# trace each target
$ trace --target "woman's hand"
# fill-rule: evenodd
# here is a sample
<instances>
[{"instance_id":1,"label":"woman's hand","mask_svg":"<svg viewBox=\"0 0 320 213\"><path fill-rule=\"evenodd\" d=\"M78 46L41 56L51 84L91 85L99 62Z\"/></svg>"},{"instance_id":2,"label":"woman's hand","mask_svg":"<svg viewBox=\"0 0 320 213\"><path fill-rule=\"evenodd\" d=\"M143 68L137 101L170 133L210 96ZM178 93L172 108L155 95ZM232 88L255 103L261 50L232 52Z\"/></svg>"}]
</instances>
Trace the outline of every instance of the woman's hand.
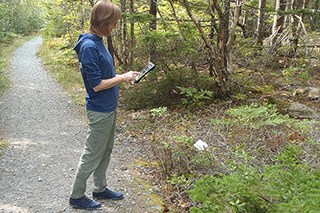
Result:
<instances>
[{"instance_id":1,"label":"woman's hand","mask_svg":"<svg viewBox=\"0 0 320 213\"><path fill-rule=\"evenodd\" d=\"M122 82L128 82L133 84L135 80L135 77L141 73L134 71L130 71L128 72L123 74L117 75L113 78L107 79L103 79L99 85L93 88L93 89L95 92L99 92L99 91L108 89Z\"/></svg>"},{"instance_id":2,"label":"woman's hand","mask_svg":"<svg viewBox=\"0 0 320 213\"><path fill-rule=\"evenodd\" d=\"M139 72L134 71L130 71L126 73L119 75L124 79L122 80L129 83L130 81L131 83L134 82L135 79L138 74L139 76Z\"/></svg>"}]
</instances>

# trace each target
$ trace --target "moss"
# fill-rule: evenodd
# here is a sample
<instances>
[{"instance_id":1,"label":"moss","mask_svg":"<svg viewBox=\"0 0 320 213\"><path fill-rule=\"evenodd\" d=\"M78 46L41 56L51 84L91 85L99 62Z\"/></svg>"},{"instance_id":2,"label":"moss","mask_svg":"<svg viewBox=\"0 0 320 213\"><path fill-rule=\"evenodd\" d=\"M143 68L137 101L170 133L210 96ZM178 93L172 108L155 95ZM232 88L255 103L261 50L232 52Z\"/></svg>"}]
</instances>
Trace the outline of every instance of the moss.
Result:
<instances>
[{"instance_id":1,"label":"moss","mask_svg":"<svg viewBox=\"0 0 320 213\"><path fill-rule=\"evenodd\" d=\"M4 150L8 145L9 144L5 141L1 139L0 140L0 157L2 154L2 150Z\"/></svg>"}]
</instances>

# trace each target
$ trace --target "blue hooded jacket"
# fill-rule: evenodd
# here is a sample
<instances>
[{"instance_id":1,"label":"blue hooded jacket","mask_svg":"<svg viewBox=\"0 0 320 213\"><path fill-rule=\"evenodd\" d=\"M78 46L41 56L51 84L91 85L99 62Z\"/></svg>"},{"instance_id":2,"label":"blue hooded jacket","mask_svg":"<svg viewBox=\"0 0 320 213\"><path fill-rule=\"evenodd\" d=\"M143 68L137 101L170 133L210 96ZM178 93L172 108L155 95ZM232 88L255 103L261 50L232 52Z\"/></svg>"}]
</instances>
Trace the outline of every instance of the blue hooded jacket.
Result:
<instances>
[{"instance_id":1,"label":"blue hooded jacket","mask_svg":"<svg viewBox=\"0 0 320 213\"><path fill-rule=\"evenodd\" d=\"M97 92L94 91L93 88L100 84L103 79L107 79L115 77L115 70L112 57L109 52L106 48L103 42L103 39L96 35L92 34L81 34L79 37L74 49L78 55L78 59L80 63L80 67L83 80L87 94L86 95L86 109L99 112L109 112L113 111L117 108L118 100L118 87L117 85L109 89Z\"/></svg>"}]
</instances>

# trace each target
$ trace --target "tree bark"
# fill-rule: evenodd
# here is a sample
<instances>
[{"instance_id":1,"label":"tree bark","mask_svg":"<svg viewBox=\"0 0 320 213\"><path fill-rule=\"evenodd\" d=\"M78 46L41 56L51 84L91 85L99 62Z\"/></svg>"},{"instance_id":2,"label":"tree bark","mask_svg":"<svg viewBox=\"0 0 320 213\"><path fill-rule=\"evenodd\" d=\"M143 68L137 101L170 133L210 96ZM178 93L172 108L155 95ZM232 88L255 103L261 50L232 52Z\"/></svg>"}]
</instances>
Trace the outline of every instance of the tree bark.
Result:
<instances>
[{"instance_id":1,"label":"tree bark","mask_svg":"<svg viewBox=\"0 0 320 213\"><path fill-rule=\"evenodd\" d=\"M94 6L95 1L93 0L89 0L91 6Z\"/></svg>"},{"instance_id":2,"label":"tree bark","mask_svg":"<svg viewBox=\"0 0 320 213\"><path fill-rule=\"evenodd\" d=\"M283 29L284 20L284 16L280 13L284 11L285 11L286 5L286 0L276 0L276 8L275 6L276 13L274 16L274 20L272 30L272 38L273 36L271 43L272 46L276 46L275 50L276 49L280 46L279 41L280 43L278 35L282 33Z\"/></svg>"},{"instance_id":3,"label":"tree bark","mask_svg":"<svg viewBox=\"0 0 320 213\"><path fill-rule=\"evenodd\" d=\"M122 40L122 45L121 52L124 57L123 61L125 65L126 66L127 66L129 58L128 45L128 41L127 24L127 20L125 16L124 15L121 19L120 28L120 36L119 36ZM121 11L126 13L127 9L127 0L121 0Z\"/></svg>"},{"instance_id":4,"label":"tree bark","mask_svg":"<svg viewBox=\"0 0 320 213\"><path fill-rule=\"evenodd\" d=\"M293 57L295 56L297 51L299 37L298 39L299 34L298 31L299 22L299 18L297 14L292 14L294 15L290 15L292 21L291 25L292 37L289 43L292 48L291 48L288 55L289 57ZM300 7L299 1L298 3L297 0L292 0L291 4L289 9L293 11L299 9Z\"/></svg>"},{"instance_id":5,"label":"tree bark","mask_svg":"<svg viewBox=\"0 0 320 213\"><path fill-rule=\"evenodd\" d=\"M135 29L135 24L134 20L131 20L130 23L130 40L129 47L130 51L129 58L129 64L132 65L134 60L134 51L133 51L135 44L135 32L134 27ZM130 13L131 15L134 14L134 0L130 0Z\"/></svg>"},{"instance_id":6,"label":"tree bark","mask_svg":"<svg viewBox=\"0 0 320 213\"><path fill-rule=\"evenodd\" d=\"M150 31L155 31L157 28L157 0L150 0L150 7L149 14L152 15L153 19L151 20L150 27ZM153 43L151 46L150 53L150 61L156 61L156 47Z\"/></svg>"},{"instance_id":7,"label":"tree bark","mask_svg":"<svg viewBox=\"0 0 320 213\"><path fill-rule=\"evenodd\" d=\"M228 61L227 65L228 64L227 68L229 73L232 73L233 71L233 51L234 45L236 38L236 28L239 21L241 7L242 1L240 0L235 0L235 4L234 15L232 21L232 23L230 29L229 36L227 44Z\"/></svg>"},{"instance_id":8,"label":"tree bark","mask_svg":"<svg viewBox=\"0 0 320 213\"><path fill-rule=\"evenodd\" d=\"M117 51L115 50L113 44L112 37L111 35L107 37L107 39L108 49L113 59L113 61L115 64L114 57L116 57L119 63L120 66L121 64L122 66L123 62Z\"/></svg>"},{"instance_id":9,"label":"tree bark","mask_svg":"<svg viewBox=\"0 0 320 213\"><path fill-rule=\"evenodd\" d=\"M229 28L230 6L230 0L223 0L223 2L222 6L220 6L217 0L213 0L213 5L218 14L219 21L220 21L218 29L218 39L217 46L218 52L217 56L218 62L216 65L216 70L218 74L219 91L220 95L224 96L227 95L230 89L230 74L228 71L228 51L227 44L229 36Z\"/></svg>"},{"instance_id":10,"label":"tree bark","mask_svg":"<svg viewBox=\"0 0 320 213\"><path fill-rule=\"evenodd\" d=\"M315 17L311 17L311 26L312 30L317 30L319 27L319 19ZM315 0L315 1L312 6L312 9L315 11L319 12L320 10L320 0Z\"/></svg>"},{"instance_id":11,"label":"tree bark","mask_svg":"<svg viewBox=\"0 0 320 213\"><path fill-rule=\"evenodd\" d=\"M178 25L180 24L180 21L177 17L176 12L174 6L174 4L172 0L168 0L172 10L173 14L174 17Z\"/></svg>"},{"instance_id":12,"label":"tree bark","mask_svg":"<svg viewBox=\"0 0 320 213\"><path fill-rule=\"evenodd\" d=\"M259 3L258 17L257 22L257 26L255 34L256 38L256 42L258 45L262 45L263 43L264 35L263 37L264 27L264 22L265 12L266 4L266 0L260 0Z\"/></svg>"},{"instance_id":13,"label":"tree bark","mask_svg":"<svg viewBox=\"0 0 320 213\"><path fill-rule=\"evenodd\" d=\"M209 6L211 10L211 24L210 29L209 40L203 28L192 12L189 2L186 0L181 0L186 9L189 16L197 28L204 43L210 54L208 59L210 75L216 77L218 86L217 91L217 96L224 97L228 95L230 91L230 74L228 71L228 51L229 29L230 4L230 0L225 0L221 2L217 0L211 0ZM214 35L217 35L216 43L216 47L212 46L215 41L213 41ZM233 45L231 40L230 47ZM215 18L217 12L217 19Z\"/></svg>"}]
</instances>

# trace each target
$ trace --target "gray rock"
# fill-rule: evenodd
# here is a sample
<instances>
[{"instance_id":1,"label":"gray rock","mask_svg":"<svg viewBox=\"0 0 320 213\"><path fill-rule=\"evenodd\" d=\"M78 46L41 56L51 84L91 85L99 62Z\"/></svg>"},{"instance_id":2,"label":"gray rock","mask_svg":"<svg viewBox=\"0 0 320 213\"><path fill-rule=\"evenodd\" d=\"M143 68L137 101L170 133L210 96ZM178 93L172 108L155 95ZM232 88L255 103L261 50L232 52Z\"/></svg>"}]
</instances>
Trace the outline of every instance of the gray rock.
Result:
<instances>
[{"instance_id":1,"label":"gray rock","mask_svg":"<svg viewBox=\"0 0 320 213\"><path fill-rule=\"evenodd\" d=\"M314 119L320 116L318 114L316 111L309 107L303 104L297 102L293 102L289 108L288 112L289 116L295 118L310 119Z\"/></svg>"},{"instance_id":2,"label":"gray rock","mask_svg":"<svg viewBox=\"0 0 320 213\"><path fill-rule=\"evenodd\" d=\"M315 87L304 87L306 88L301 88L297 89L294 93L294 95L303 95L311 99L312 100L320 100L320 89Z\"/></svg>"}]
</instances>

